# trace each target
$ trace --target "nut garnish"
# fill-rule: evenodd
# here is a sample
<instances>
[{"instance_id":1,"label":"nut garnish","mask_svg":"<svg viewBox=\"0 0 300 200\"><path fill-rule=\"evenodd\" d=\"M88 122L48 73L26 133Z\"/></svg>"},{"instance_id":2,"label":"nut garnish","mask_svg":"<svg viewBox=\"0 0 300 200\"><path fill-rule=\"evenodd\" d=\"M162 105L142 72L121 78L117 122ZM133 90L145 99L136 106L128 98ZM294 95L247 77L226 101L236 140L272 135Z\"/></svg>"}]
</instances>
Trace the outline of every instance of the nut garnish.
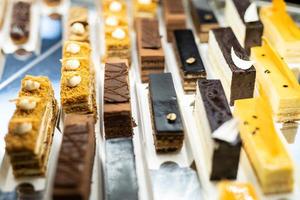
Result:
<instances>
[{"instance_id":1,"label":"nut garnish","mask_svg":"<svg viewBox=\"0 0 300 200\"><path fill-rule=\"evenodd\" d=\"M112 33L112 37L116 39L119 39L120 40L125 38L126 34L124 30L120 28L115 29Z\"/></svg>"},{"instance_id":2,"label":"nut garnish","mask_svg":"<svg viewBox=\"0 0 300 200\"><path fill-rule=\"evenodd\" d=\"M66 49L67 52L74 54L78 53L80 50L80 46L77 44L72 43L68 45Z\"/></svg>"},{"instance_id":3,"label":"nut garnish","mask_svg":"<svg viewBox=\"0 0 300 200\"><path fill-rule=\"evenodd\" d=\"M32 129L32 123L28 122L22 122L24 123L20 123L15 127L14 132L14 133L19 134L24 134L30 132Z\"/></svg>"},{"instance_id":4,"label":"nut garnish","mask_svg":"<svg viewBox=\"0 0 300 200\"><path fill-rule=\"evenodd\" d=\"M76 34L80 35L84 34L85 30L85 28L83 24L78 22L77 22L73 24L72 23L71 30L72 32Z\"/></svg>"},{"instance_id":5,"label":"nut garnish","mask_svg":"<svg viewBox=\"0 0 300 200\"><path fill-rule=\"evenodd\" d=\"M117 1L113 1L111 4L110 2L109 9L110 10L114 12L117 12L121 10L122 8L122 4L121 3Z\"/></svg>"},{"instance_id":6,"label":"nut garnish","mask_svg":"<svg viewBox=\"0 0 300 200\"><path fill-rule=\"evenodd\" d=\"M186 63L191 64L192 64L197 60L193 57L188 57L190 58L186 59Z\"/></svg>"},{"instance_id":7,"label":"nut garnish","mask_svg":"<svg viewBox=\"0 0 300 200\"><path fill-rule=\"evenodd\" d=\"M70 79L69 78L67 83L69 87L75 87L80 84L81 80L81 77L76 75L77 76L72 76Z\"/></svg>"},{"instance_id":8,"label":"nut garnish","mask_svg":"<svg viewBox=\"0 0 300 200\"><path fill-rule=\"evenodd\" d=\"M74 70L78 68L79 66L80 68L80 61L77 59L69 59L71 60L67 60L66 63L66 69L69 70Z\"/></svg>"},{"instance_id":9,"label":"nut garnish","mask_svg":"<svg viewBox=\"0 0 300 200\"><path fill-rule=\"evenodd\" d=\"M18 107L22 110L27 110L25 111L32 110L36 107L37 103L34 99L30 98L23 98L19 99L17 103L17 107Z\"/></svg>"},{"instance_id":10,"label":"nut garnish","mask_svg":"<svg viewBox=\"0 0 300 200\"><path fill-rule=\"evenodd\" d=\"M36 81L28 80L26 80L24 84L24 88L29 91L31 91L39 89L40 85L40 83Z\"/></svg>"},{"instance_id":11,"label":"nut garnish","mask_svg":"<svg viewBox=\"0 0 300 200\"><path fill-rule=\"evenodd\" d=\"M166 117L169 122L174 122L176 120L177 116L175 113L169 113L169 115L168 113Z\"/></svg>"}]
</instances>

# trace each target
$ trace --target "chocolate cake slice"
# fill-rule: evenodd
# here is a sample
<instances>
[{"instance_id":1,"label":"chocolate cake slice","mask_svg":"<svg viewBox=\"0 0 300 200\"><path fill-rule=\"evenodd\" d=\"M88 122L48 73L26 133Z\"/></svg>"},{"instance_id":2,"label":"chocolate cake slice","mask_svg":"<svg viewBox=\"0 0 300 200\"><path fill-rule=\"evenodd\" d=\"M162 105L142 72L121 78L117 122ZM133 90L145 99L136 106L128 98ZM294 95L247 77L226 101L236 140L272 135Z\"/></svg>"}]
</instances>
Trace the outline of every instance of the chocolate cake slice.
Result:
<instances>
[{"instance_id":1,"label":"chocolate cake slice","mask_svg":"<svg viewBox=\"0 0 300 200\"><path fill-rule=\"evenodd\" d=\"M206 78L206 72L201 58L198 49L193 33L190 29L183 29L179 30L175 30L174 33L174 49L176 54L177 60L177 62L180 68L180 73L184 90L187 92L196 90L196 80L200 78Z\"/></svg>"},{"instance_id":2,"label":"chocolate cake slice","mask_svg":"<svg viewBox=\"0 0 300 200\"><path fill-rule=\"evenodd\" d=\"M208 57L210 61L212 67L217 76L221 81L226 95L230 105L233 105L235 100L237 99L252 98L254 92L256 72L252 61L250 61L246 51L239 43L231 28L227 27L223 28L214 29L210 31L208 47Z\"/></svg>"},{"instance_id":3,"label":"chocolate cake slice","mask_svg":"<svg viewBox=\"0 0 300 200\"><path fill-rule=\"evenodd\" d=\"M259 17L258 13L258 9L255 3L252 3L248 0L239 1L241 0L226 0L225 16L226 20L229 25L233 30L236 36L240 43L246 50L249 56L251 47L257 46L261 46L261 39L263 32L263 25Z\"/></svg>"},{"instance_id":4,"label":"chocolate cake slice","mask_svg":"<svg viewBox=\"0 0 300 200\"><path fill-rule=\"evenodd\" d=\"M198 82L194 109L195 119L201 139L200 143L204 146L206 157L205 163L207 163L209 176L211 180L236 179L238 170L239 161L241 146L241 141L238 132L229 140L222 139L232 135L234 131L227 131L224 129L221 131L222 137L215 137L215 130L221 129L227 125L226 123L230 123L233 118L222 86L220 80L210 80L200 79Z\"/></svg>"},{"instance_id":5,"label":"chocolate cake slice","mask_svg":"<svg viewBox=\"0 0 300 200\"><path fill-rule=\"evenodd\" d=\"M164 152L180 150L183 144L184 134L183 126L181 116L180 110L178 104L176 92L174 87L171 73L164 73L160 74L151 74L149 84L149 93L151 108L152 117L153 133L156 151L160 152Z\"/></svg>"}]
</instances>

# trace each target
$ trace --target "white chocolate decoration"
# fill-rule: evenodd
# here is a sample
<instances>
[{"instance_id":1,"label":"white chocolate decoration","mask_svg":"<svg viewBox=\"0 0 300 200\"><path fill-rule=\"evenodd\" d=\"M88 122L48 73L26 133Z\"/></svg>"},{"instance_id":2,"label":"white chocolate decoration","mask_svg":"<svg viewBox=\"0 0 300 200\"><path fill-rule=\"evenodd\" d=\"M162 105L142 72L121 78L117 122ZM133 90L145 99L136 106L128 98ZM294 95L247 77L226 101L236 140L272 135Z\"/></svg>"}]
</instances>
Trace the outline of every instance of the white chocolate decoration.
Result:
<instances>
[{"instance_id":1,"label":"white chocolate decoration","mask_svg":"<svg viewBox=\"0 0 300 200\"><path fill-rule=\"evenodd\" d=\"M85 30L84 25L81 23L77 22L73 24L71 28L71 31L76 34L80 35L84 34Z\"/></svg>"},{"instance_id":2,"label":"white chocolate decoration","mask_svg":"<svg viewBox=\"0 0 300 200\"><path fill-rule=\"evenodd\" d=\"M111 26L117 26L119 24L118 19L114 16L110 16L106 18L105 23L106 25Z\"/></svg>"},{"instance_id":3,"label":"white chocolate decoration","mask_svg":"<svg viewBox=\"0 0 300 200\"><path fill-rule=\"evenodd\" d=\"M257 7L255 3L256 2L252 2L249 6L245 12L244 16L244 20L247 24L247 22L252 22L259 21L259 15L258 17Z\"/></svg>"},{"instance_id":4,"label":"white chocolate decoration","mask_svg":"<svg viewBox=\"0 0 300 200\"><path fill-rule=\"evenodd\" d=\"M68 70L74 70L80 67L80 61L76 59L71 59L66 61L66 66L64 67Z\"/></svg>"},{"instance_id":5,"label":"white chocolate decoration","mask_svg":"<svg viewBox=\"0 0 300 200\"><path fill-rule=\"evenodd\" d=\"M74 76L67 80L69 81L67 83L69 87L75 87L80 84L81 80L81 77L76 75L77 76Z\"/></svg>"},{"instance_id":6,"label":"white chocolate decoration","mask_svg":"<svg viewBox=\"0 0 300 200\"><path fill-rule=\"evenodd\" d=\"M31 110L35 108L36 106L36 101L32 99L28 98L23 98L19 100L17 104L18 107L22 110Z\"/></svg>"},{"instance_id":7,"label":"white chocolate decoration","mask_svg":"<svg viewBox=\"0 0 300 200\"><path fill-rule=\"evenodd\" d=\"M126 34L124 30L120 28L115 29L112 33L112 37L116 39L119 39L120 40L125 38Z\"/></svg>"},{"instance_id":8,"label":"white chocolate decoration","mask_svg":"<svg viewBox=\"0 0 300 200\"><path fill-rule=\"evenodd\" d=\"M236 141L237 139L239 134L238 121L237 119L233 118L224 123L212 133L212 138L224 141L231 143L237 142Z\"/></svg>"},{"instance_id":9,"label":"white chocolate decoration","mask_svg":"<svg viewBox=\"0 0 300 200\"><path fill-rule=\"evenodd\" d=\"M231 56L232 60L236 67L237 67L241 69L246 70L252 67L254 63L255 62L251 61L244 60L238 57L235 52L232 46L231 48Z\"/></svg>"},{"instance_id":10,"label":"white chocolate decoration","mask_svg":"<svg viewBox=\"0 0 300 200\"><path fill-rule=\"evenodd\" d=\"M72 43L68 45L66 49L67 52L74 54L78 53L80 50L80 46L77 44Z\"/></svg>"},{"instance_id":11,"label":"white chocolate decoration","mask_svg":"<svg viewBox=\"0 0 300 200\"><path fill-rule=\"evenodd\" d=\"M117 1L112 1L114 2L110 3L109 8L110 11L117 12L121 11L122 7L122 4L121 3Z\"/></svg>"},{"instance_id":12,"label":"white chocolate decoration","mask_svg":"<svg viewBox=\"0 0 300 200\"><path fill-rule=\"evenodd\" d=\"M152 0L139 0L137 1L141 4L146 4L147 5L152 3Z\"/></svg>"},{"instance_id":13,"label":"white chocolate decoration","mask_svg":"<svg viewBox=\"0 0 300 200\"><path fill-rule=\"evenodd\" d=\"M14 132L16 134L24 134L30 132L32 129L32 123L28 122L22 122L24 123L20 123L15 127Z\"/></svg>"},{"instance_id":14,"label":"white chocolate decoration","mask_svg":"<svg viewBox=\"0 0 300 200\"><path fill-rule=\"evenodd\" d=\"M25 89L29 91L31 91L39 89L40 85L40 83L36 81L28 80L26 80L24 86Z\"/></svg>"}]
</instances>

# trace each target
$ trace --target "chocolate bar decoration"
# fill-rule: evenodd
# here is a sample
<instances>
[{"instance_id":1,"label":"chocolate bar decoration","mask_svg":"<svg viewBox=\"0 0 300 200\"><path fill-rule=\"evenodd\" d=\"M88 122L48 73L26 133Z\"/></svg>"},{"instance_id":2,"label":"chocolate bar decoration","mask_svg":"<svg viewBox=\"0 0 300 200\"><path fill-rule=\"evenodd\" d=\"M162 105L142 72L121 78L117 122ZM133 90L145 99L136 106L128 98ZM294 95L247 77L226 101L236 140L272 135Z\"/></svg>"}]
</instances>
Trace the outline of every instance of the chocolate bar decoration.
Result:
<instances>
[{"instance_id":1,"label":"chocolate bar decoration","mask_svg":"<svg viewBox=\"0 0 300 200\"><path fill-rule=\"evenodd\" d=\"M220 80L210 80L200 79L198 82L199 92L200 92L208 123L210 128L211 134L226 122L233 118L222 86ZM213 152L212 161L212 167L210 177L211 180L236 179L238 169L240 153L241 145L241 141L239 136L237 136L236 140L231 143L218 139L214 139L215 146L219 148L214 148ZM202 132L198 134L205 134L205 132ZM211 135L207 137L212 137Z\"/></svg>"},{"instance_id":2,"label":"chocolate bar decoration","mask_svg":"<svg viewBox=\"0 0 300 200\"><path fill-rule=\"evenodd\" d=\"M107 103L124 102L128 102L130 99L129 89L128 80L128 68L126 64L127 63L121 62L119 63L106 63L105 72L105 78L104 97L104 101Z\"/></svg>"},{"instance_id":3,"label":"chocolate bar decoration","mask_svg":"<svg viewBox=\"0 0 300 200\"><path fill-rule=\"evenodd\" d=\"M178 104L176 92L174 87L171 73L163 73L161 74L150 74L149 92L151 103L152 118L153 120L154 138L156 146L156 151L172 151L180 149L182 145L183 137L183 127L180 110ZM167 140L169 142L164 142Z\"/></svg>"},{"instance_id":4,"label":"chocolate bar decoration","mask_svg":"<svg viewBox=\"0 0 300 200\"><path fill-rule=\"evenodd\" d=\"M120 138L116 139L110 139L105 142L105 152L106 156L105 163L105 200L118 200L123 199L138 200L138 184L137 180L135 159L134 150L133 144L131 139Z\"/></svg>"},{"instance_id":5,"label":"chocolate bar decoration","mask_svg":"<svg viewBox=\"0 0 300 200\"><path fill-rule=\"evenodd\" d=\"M196 44L194 36L191 30L189 29L183 29L181 30L176 30L174 31L175 43L175 48L177 51L181 66L184 72L184 73L189 74L189 73L194 74L196 73L201 74L202 77L206 77L206 72Z\"/></svg>"},{"instance_id":6,"label":"chocolate bar decoration","mask_svg":"<svg viewBox=\"0 0 300 200\"><path fill-rule=\"evenodd\" d=\"M54 183L53 200L89 200L91 181L94 158L95 150L95 140L94 119L93 115L85 115L69 114L65 116L64 127L64 131L62 143L58 160L57 168Z\"/></svg>"},{"instance_id":7,"label":"chocolate bar decoration","mask_svg":"<svg viewBox=\"0 0 300 200\"><path fill-rule=\"evenodd\" d=\"M141 20L141 29L143 33L142 34L142 48L157 49L161 48L161 39L159 33L159 28L158 30L159 25L158 24L158 20L148 19L145 19Z\"/></svg>"},{"instance_id":8,"label":"chocolate bar decoration","mask_svg":"<svg viewBox=\"0 0 300 200\"><path fill-rule=\"evenodd\" d=\"M21 44L26 43L29 37L30 27L31 7L31 2L18 1L13 4L12 12L12 16L10 28L10 36L15 43L17 44Z\"/></svg>"},{"instance_id":9,"label":"chocolate bar decoration","mask_svg":"<svg viewBox=\"0 0 300 200\"><path fill-rule=\"evenodd\" d=\"M259 19L258 21L246 22L245 21L244 17L247 10L251 4L250 1L242 0L244 1L236 0L232 0L233 4L234 4L237 11L240 17L240 18L245 25L246 29L245 38L244 44L243 45L249 54L250 54L250 48L254 46L261 46L262 40L261 40L263 32L263 25L261 21Z\"/></svg>"}]
</instances>

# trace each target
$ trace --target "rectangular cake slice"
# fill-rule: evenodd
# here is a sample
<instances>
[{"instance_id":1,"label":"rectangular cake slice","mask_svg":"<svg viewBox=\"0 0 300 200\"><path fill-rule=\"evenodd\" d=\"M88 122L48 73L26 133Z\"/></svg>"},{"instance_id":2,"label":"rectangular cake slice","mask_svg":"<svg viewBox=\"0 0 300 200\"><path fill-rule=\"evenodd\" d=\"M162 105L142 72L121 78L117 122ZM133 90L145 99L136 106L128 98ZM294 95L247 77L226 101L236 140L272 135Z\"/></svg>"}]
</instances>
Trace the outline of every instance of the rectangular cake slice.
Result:
<instances>
[{"instance_id":1,"label":"rectangular cake slice","mask_svg":"<svg viewBox=\"0 0 300 200\"><path fill-rule=\"evenodd\" d=\"M213 29L209 34L208 53L208 57L214 72L217 74L218 79L220 79L226 94L228 100L231 106L233 105L235 100L239 99L250 98L253 96L255 84L255 78L256 74L255 69L253 66L253 62L249 60L247 53L241 46L238 41L231 28L228 27L224 28Z\"/></svg>"},{"instance_id":2,"label":"rectangular cake slice","mask_svg":"<svg viewBox=\"0 0 300 200\"><path fill-rule=\"evenodd\" d=\"M164 152L175 151L180 150L183 144L184 134L183 126L179 107L171 73L164 73L160 74L151 74L149 77L149 95L151 108L152 118L153 132L154 140L156 151L160 152Z\"/></svg>"},{"instance_id":3,"label":"rectangular cake slice","mask_svg":"<svg viewBox=\"0 0 300 200\"><path fill-rule=\"evenodd\" d=\"M272 114L267 105L264 99L260 97L258 98L239 100L235 102L234 114L239 121L239 125L240 133L244 148L260 183L262 190L265 194L274 193L281 193L293 191L294 179L294 168L293 163L287 150L276 132L272 118Z\"/></svg>"},{"instance_id":4,"label":"rectangular cake slice","mask_svg":"<svg viewBox=\"0 0 300 200\"><path fill-rule=\"evenodd\" d=\"M206 161L208 168L208 173L211 180L236 179L238 170L241 145L240 137L238 133L229 141L215 136L215 131L225 126L224 123L229 123L233 119L221 82L218 80L212 80L200 79L198 82L195 103L194 113L196 117L195 119L201 139L200 143L204 146L206 157ZM222 132L224 138L233 133L226 132Z\"/></svg>"},{"instance_id":5,"label":"rectangular cake slice","mask_svg":"<svg viewBox=\"0 0 300 200\"><path fill-rule=\"evenodd\" d=\"M180 73L183 87L186 92L195 91L196 89L196 80L200 78L206 78L206 72L201 58L198 49L193 33L190 29L183 29L179 30L175 30L174 33L174 44L173 42L175 52L176 54L177 62L179 66Z\"/></svg>"},{"instance_id":6,"label":"rectangular cake slice","mask_svg":"<svg viewBox=\"0 0 300 200\"><path fill-rule=\"evenodd\" d=\"M105 65L104 95L104 116L105 138L107 139L111 138L126 137L132 137L133 133L133 125L131 112L130 89L128 73L128 64L127 60L117 59L115 60L108 60Z\"/></svg>"},{"instance_id":7,"label":"rectangular cake slice","mask_svg":"<svg viewBox=\"0 0 300 200\"><path fill-rule=\"evenodd\" d=\"M134 200L139 200L139 190L138 179L136 169L136 160L134 152L134 147L132 139L126 138L116 138L114 139L106 140L105 143L105 171L105 178L104 176L105 184L104 195L106 200L119 200L123 199Z\"/></svg>"},{"instance_id":8,"label":"rectangular cake slice","mask_svg":"<svg viewBox=\"0 0 300 200\"><path fill-rule=\"evenodd\" d=\"M75 6L70 8L69 12L67 28L67 39L73 41L85 42L89 42L89 30L88 13L89 15L87 8L81 7L75 7Z\"/></svg>"},{"instance_id":9,"label":"rectangular cake slice","mask_svg":"<svg viewBox=\"0 0 300 200\"><path fill-rule=\"evenodd\" d=\"M32 2L28 1L23 1L20 0L12 2L13 6L12 8L12 12L10 28L10 36L12 40L15 44L20 45L25 43L28 41L30 33L31 21L31 10Z\"/></svg>"},{"instance_id":10,"label":"rectangular cake slice","mask_svg":"<svg viewBox=\"0 0 300 200\"><path fill-rule=\"evenodd\" d=\"M218 22L207 0L189 0L189 3L192 17L195 28L199 36L201 42L207 43L208 39L208 34L211 29L218 28L219 26Z\"/></svg>"},{"instance_id":11,"label":"rectangular cake slice","mask_svg":"<svg viewBox=\"0 0 300 200\"><path fill-rule=\"evenodd\" d=\"M272 46L274 46L279 53L281 57L283 57L289 63L295 63L300 62L300 29L287 12L285 2L282 0L273 0L273 5L269 6L262 7L260 12L260 16L262 21L264 25L264 35L270 42Z\"/></svg>"},{"instance_id":12,"label":"rectangular cake slice","mask_svg":"<svg viewBox=\"0 0 300 200\"><path fill-rule=\"evenodd\" d=\"M249 55L251 47L257 46L261 46L261 39L263 32L263 25L259 18L258 13L258 9L255 3L252 3L248 0L242 0L244 1L236 0L226 0L225 16L227 24L231 27L240 43L245 49Z\"/></svg>"},{"instance_id":13,"label":"rectangular cake slice","mask_svg":"<svg viewBox=\"0 0 300 200\"><path fill-rule=\"evenodd\" d=\"M173 40L173 31L177 29L185 29L186 27L186 21L187 17L185 13L183 2L183 0L164 0L163 2L162 0L163 10L163 15L165 23L167 35L167 39L169 43L170 42Z\"/></svg>"},{"instance_id":14,"label":"rectangular cake slice","mask_svg":"<svg viewBox=\"0 0 300 200\"><path fill-rule=\"evenodd\" d=\"M8 132L5 138L6 146L6 151L10 158L11 164L13 169L13 173L16 178L32 176L44 176L46 172L48 158L52 141L53 134L55 127L58 110L57 102L54 97L54 91L48 78L40 76L27 76L22 81L22 87L17 100L16 98L16 109L9 123Z\"/></svg>"},{"instance_id":15,"label":"rectangular cake slice","mask_svg":"<svg viewBox=\"0 0 300 200\"><path fill-rule=\"evenodd\" d=\"M94 120L93 115L84 115L70 114L66 115L64 123L64 132L62 142L60 149L55 177L54 182L54 187L52 196L53 200L89 200L91 187L91 183L93 168L96 142L95 141L95 133Z\"/></svg>"},{"instance_id":16,"label":"rectangular cake slice","mask_svg":"<svg viewBox=\"0 0 300 200\"><path fill-rule=\"evenodd\" d=\"M276 121L282 122L291 121L295 121L300 119L300 86L297 80L292 72L282 58L278 54L269 44L266 40L263 42L263 46L259 47L252 48L251 55L252 58L255 62L254 66L255 66L257 73L257 80L258 88L260 93L268 102L271 107Z\"/></svg>"},{"instance_id":17,"label":"rectangular cake slice","mask_svg":"<svg viewBox=\"0 0 300 200\"><path fill-rule=\"evenodd\" d=\"M140 18L136 20L137 39L137 43L139 63L141 69L142 81L144 82L148 82L150 73L160 73L164 71L165 65L165 57L163 49L161 42L161 38L159 32L158 20L156 19Z\"/></svg>"}]
</instances>

